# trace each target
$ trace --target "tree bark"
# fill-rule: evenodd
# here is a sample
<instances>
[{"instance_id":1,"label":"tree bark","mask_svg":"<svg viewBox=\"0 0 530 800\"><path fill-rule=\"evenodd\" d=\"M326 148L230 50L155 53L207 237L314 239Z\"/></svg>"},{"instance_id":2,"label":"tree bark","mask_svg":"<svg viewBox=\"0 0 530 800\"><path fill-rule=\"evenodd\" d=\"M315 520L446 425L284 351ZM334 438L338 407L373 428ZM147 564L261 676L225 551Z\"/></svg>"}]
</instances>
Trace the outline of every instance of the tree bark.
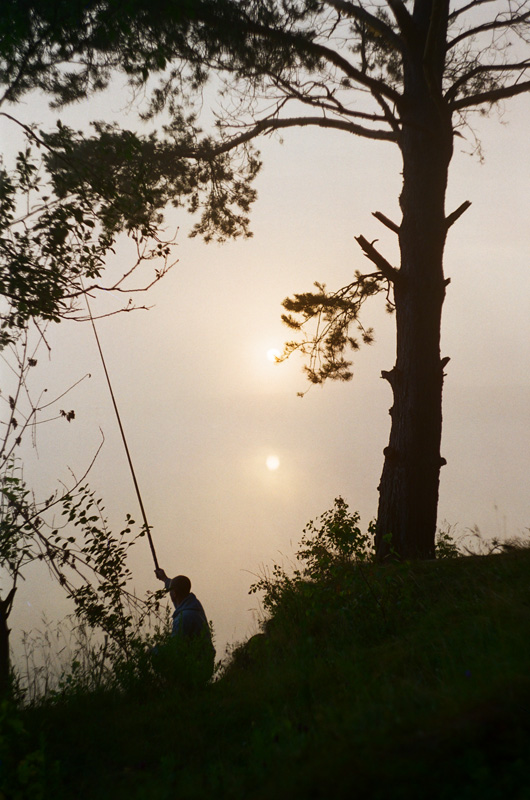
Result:
<instances>
[{"instance_id":1,"label":"tree bark","mask_svg":"<svg viewBox=\"0 0 530 800\"><path fill-rule=\"evenodd\" d=\"M441 317L446 285L443 269L443 255L447 229L444 207L449 164L452 156L452 131L450 114L444 105L440 88L433 84L433 74L425 66L424 56L428 36L433 35L425 26L416 51L411 53L405 67L404 86L403 125L400 143L403 160L403 187L400 199L402 218L399 233L401 268L394 286L397 340L397 356L394 368L383 375L391 384L394 402L390 411L392 422L379 490L380 494L376 532L377 556L381 560L393 557L404 559L434 558L441 453L443 363L440 352ZM415 7L431 5L432 0L420 0ZM421 20L416 20L417 30L421 34Z\"/></svg>"},{"instance_id":2,"label":"tree bark","mask_svg":"<svg viewBox=\"0 0 530 800\"><path fill-rule=\"evenodd\" d=\"M7 596L5 600L0 599L0 699L7 696L11 689L10 659L9 652L9 636L8 619L16 589L13 587Z\"/></svg>"}]
</instances>

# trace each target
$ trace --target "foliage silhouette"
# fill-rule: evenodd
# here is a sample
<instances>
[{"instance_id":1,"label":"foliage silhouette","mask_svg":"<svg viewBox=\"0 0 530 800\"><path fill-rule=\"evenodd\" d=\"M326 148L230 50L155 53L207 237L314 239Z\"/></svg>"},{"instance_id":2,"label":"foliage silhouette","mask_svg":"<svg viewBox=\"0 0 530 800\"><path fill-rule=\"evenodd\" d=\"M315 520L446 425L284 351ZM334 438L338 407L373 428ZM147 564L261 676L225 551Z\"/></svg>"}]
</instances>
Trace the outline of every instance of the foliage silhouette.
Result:
<instances>
[{"instance_id":1,"label":"foliage silhouette","mask_svg":"<svg viewBox=\"0 0 530 800\"><path fill-rule=\"evenodd\" d=\"M102 503L86 483L79 482L61 495L51 497L41 504L35 503L22 477L20 468L15 463L2 477L0 487L1 534L0 539L0 564L11 583L11 600L27 566L41 560L45 564L50 574L64 589L68 598L73 602L76 617L105 635L105 644L98 648L102 666L105 659L117 670L136 672L139 657L146 649L144 628L158 624L157 637L161 635L162 617L159 613L163 591L149 593L143 598L137 597L131 590L132 575L127 565L127 552L145 533L144 529L134 532L134 521L128 514L125 526L117 535L109 530ZM2 654L1 671L3 692L7 693L10 677L7 621L10 609L4 609L2 620ZM58 510L63 520L59 524L55 515Z\"/></svg>"},{"instance_id":2,"label":"foliage silhouette","mask_svg":"<svg viewBox=\"0 0 530 800\"><path fill-rule=\"evenodd\" d=\"M371 271L357 270L349 286L329 292L320 281L313 292L299 293L285 302L287 323L302 333L302 339L287 344L286 356L295 349L308 355L308 378L313 382L351 377L349 351L374 335L360 317L367 299L383 293L388 308L395 309L397 352L395 368L382 372L392 389L391 429L382 472L376 534L378 558L390 558L389 536L397 558L430 558L434 557L439 478L441 466L442 394L444 371L449 359L440 353L441 314L448 282L442 265L447 232L471 203L467 200L447 215L445 197L455 138L474 134L470 121L474 112L487 113L493 105L530 90L530 5L526 2L471 0L463 5L447 0L379 0L368 7L356 0L214 0L169 3L161 14L159 7L137 0L118 12L115 3L54 4L53 10L39 3L3 3L0 24L6 32L0 63L4 103L17 101L34 88L46 92L57 106L92 97L119 75L124 76L137 98L146 98L139 115L146 122L164 121L166 138L145 137L104 124L91 139L59 130L48 140L68 163L49 162L77 197L97 195L103 226L115 218L119 198L108 198L99 178L79 170L79 161L86 158L91 170L105 142L118 176L119 193L126 207L123 218L144 232L143 201L153 223L172 191L193 211L204 210L195 230L207 239L248 233L248 211L255 196L250 184L260 164L250 144L258 137L294 127L319 127L397 145L403 161L402 218L396 222L379 210L374 217L398 237L400 264L396 267L376 246L374 237L355 237ZM203 134L197 122L203 91L219 85L221 104L214 135ZM147 181L144 194L130 181L128 169L139 164ZM317 330L304 332L315 321Z\"/></svg>"},{"instance_id":3,"label":"foliage silhouette","mask_svg":"<svg viewBox=\"0 0 530 800\"><path fill-rule=\"evenodd\" d=\"M351 532L360 526L339 498L332 509L306 528L301 549L310 551L315 542L317 578L299 579L275 606L262 634L236 648L218 680L200 690L140 681L117 692L102 688L84 692L79 681L16 716L25 735L1 739L9 768L0 777L10 788L23 789L13 750L19 760L36 753L40 767L34 776L55 798L131 798L181 796L193 800L201 798L300 797L418 798L477 797L488 799L524 795L530 740L528 718L530 639L522 634L530 623L527 596L528 542L500 554L382 565L365 557L365 547L360 546L361 561L352 561ZM374 596L374 592L385 601L386 620ZM324 541L334 557L320 558Z\"/></svg>"}]
</instances>

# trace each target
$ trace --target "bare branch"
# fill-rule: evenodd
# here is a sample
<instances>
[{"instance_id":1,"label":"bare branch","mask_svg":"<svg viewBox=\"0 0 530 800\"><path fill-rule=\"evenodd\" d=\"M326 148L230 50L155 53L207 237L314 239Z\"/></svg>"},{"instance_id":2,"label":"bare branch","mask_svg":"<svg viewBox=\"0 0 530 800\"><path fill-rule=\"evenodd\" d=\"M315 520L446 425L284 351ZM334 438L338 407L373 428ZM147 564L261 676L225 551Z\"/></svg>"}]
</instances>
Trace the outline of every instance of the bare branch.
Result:
<instances>
[{"instance_id":1,"label":"bare branch","mask_svg":"<svg viewBox=\"0 0 530 800\"><path fill-rule=\"evenodd\" d=\"M400 226L395 223L387 217L381 212L372 212L372 215L388 228L395 233L399 235L400 231Z\"/></svg>"},{"instance_id":2,"label":"bare branch","mask_svg":"<svg viewBox=\"0 0 530 800\"><path fill-rule=\"evenodd\" d=\"M32 399L27 381L28 371L37 363L35 357L38 348L41 342L47 345L43 332L36 326L40 337L30 355L28 351L28 330L25 329L21 345L11 345L11 350L17 369L0 352L0 357L17 377L17 388L9 403L11 411L10 416L7 421L0 424L5 425L5 432L0 447L0 465L2 469L11 457L29 428L34 434L36 425L47 423L50 419L37 420L37 415L55 404L89 376L89 372L73 383L65 390L47 402L41 402L45 392L41 392L37 402ZM22 393L25 397L27 408L21 408L21 399ZM1 399L8 403L7 398L2 396Z\"/></svg>"},{"instance_id":3,"label":"bare branch","mask_svg":"<svg viewBox=\"0 0 530 800\"><path fill-rule=\"evenodd\" d=\"M453 212L446 218L446 224L448 230L471 205L471 201L465 201Z\"/></svg>"},{"instance_id":4,"label":"bare branch","mask_svg":"<svg viewBox=\"0 0 530 800\"><path fill-rule=\"evenodd\" d=\"M39 412L51 406L68 394L77 386L87 378L91 378L91 373L86 373L84 375L67 388L67 389L57 396L51 401L35 408L33 412Z\"/></svg>"},{"instance_id":5,"label":"bare branch","mask_svg":"<svg viewBox=\"0 0 530 800\"><path fill-rule=\"evenodd\" d=\"M398 119L393 112L388 104L385 100L381 95L374 95L374 98L381 107L383 111L386 120L391 128L394 132L396 136L396 141L398 141L400 132L400 123Z\"/></svg>"},{"instance_id":6,"label":"bare branch","mask_svg":"<svg viewBox=\"0 0 530 800\"><path fill-rule=\"evenodd\" d=\"M308 84L301 84L299 88L280 76L274 76L273 80L275 85L286 94L276 108L276 114L292 98L304 104L340 115L354 119L361 119L374 122L390 122L387 112L383 115L353 110L348 108L342 104L329 87L322 83L313 81ZM313 92L318 88L322 90L322 95L318 95Z\"/></svg>"},{"instance_id":7,"label":"bare branch","mask_svg":"<svg viewBox=\"0 0 530 800\"><path fill-rule=\"evenodd\" d=\"M449 18L450 21L454 21L458 17L471 9L488 3L497 2L497 0L472 0L468 4L450 13Z\"/></svg>"},{"instance_id":8,"label":"bare branch","mask_svg":"<svg viewBox=\"0 0 530 800\"><path fill-rule=\"evenodd\" d=\"M366 257L374 263L386 279L393 283L395 283L399 278L400 272L388 262L365 237L361 235L361 236L355 238L363 251Z\"/></svg>"}]
</instances>

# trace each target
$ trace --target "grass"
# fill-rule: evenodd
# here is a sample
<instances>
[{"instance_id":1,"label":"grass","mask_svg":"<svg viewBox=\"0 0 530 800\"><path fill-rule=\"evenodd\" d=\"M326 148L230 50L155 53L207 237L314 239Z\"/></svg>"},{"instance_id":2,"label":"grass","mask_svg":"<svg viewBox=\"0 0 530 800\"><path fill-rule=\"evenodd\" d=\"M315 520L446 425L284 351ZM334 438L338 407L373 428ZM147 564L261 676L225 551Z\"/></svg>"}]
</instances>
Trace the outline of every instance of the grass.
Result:
<instances>
[{"instance_id":1,"label":"grass","mask_svg":"<svg viewBox=\"0 0 530 800\"><path fill-rule=\"evenodd\" d=\"M520 548L507 553L410 564L340 566L318 581L301 580L288 585L261 633L234 651L219 680L195 692L138 682L125 692L103 690L89 693L75 689L4 719L3 732L16 722L19 726L0 755L4 769L4 797L155 800L328 798L435 798L451 800L524 800L530 796L530 549Z\"/></svg>"}]
</instances>

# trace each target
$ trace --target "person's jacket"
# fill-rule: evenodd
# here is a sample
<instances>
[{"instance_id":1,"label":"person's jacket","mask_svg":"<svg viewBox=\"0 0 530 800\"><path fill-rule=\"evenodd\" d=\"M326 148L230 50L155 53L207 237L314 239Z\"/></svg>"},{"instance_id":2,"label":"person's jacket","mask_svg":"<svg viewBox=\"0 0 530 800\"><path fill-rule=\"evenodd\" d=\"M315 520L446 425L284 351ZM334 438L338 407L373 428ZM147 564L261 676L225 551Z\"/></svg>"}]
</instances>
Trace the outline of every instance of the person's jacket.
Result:
<instances>
[{"instance_id":1,"label":"person's jacket","mask_svg":"<svg viewBox=\"0 0 530 800\"><path fill-rule=\"evenodd\" d=\"M208 638L210 638L210 632L207 618L201 603L194 593L190 593L180 604L175 606L175 610L173 613L173 620L171 636L181 635L185 637L193 637L204 631L208 633ZM169 588L170 581L168 581L165 588Z\"/></svg>"}]
</instances>

